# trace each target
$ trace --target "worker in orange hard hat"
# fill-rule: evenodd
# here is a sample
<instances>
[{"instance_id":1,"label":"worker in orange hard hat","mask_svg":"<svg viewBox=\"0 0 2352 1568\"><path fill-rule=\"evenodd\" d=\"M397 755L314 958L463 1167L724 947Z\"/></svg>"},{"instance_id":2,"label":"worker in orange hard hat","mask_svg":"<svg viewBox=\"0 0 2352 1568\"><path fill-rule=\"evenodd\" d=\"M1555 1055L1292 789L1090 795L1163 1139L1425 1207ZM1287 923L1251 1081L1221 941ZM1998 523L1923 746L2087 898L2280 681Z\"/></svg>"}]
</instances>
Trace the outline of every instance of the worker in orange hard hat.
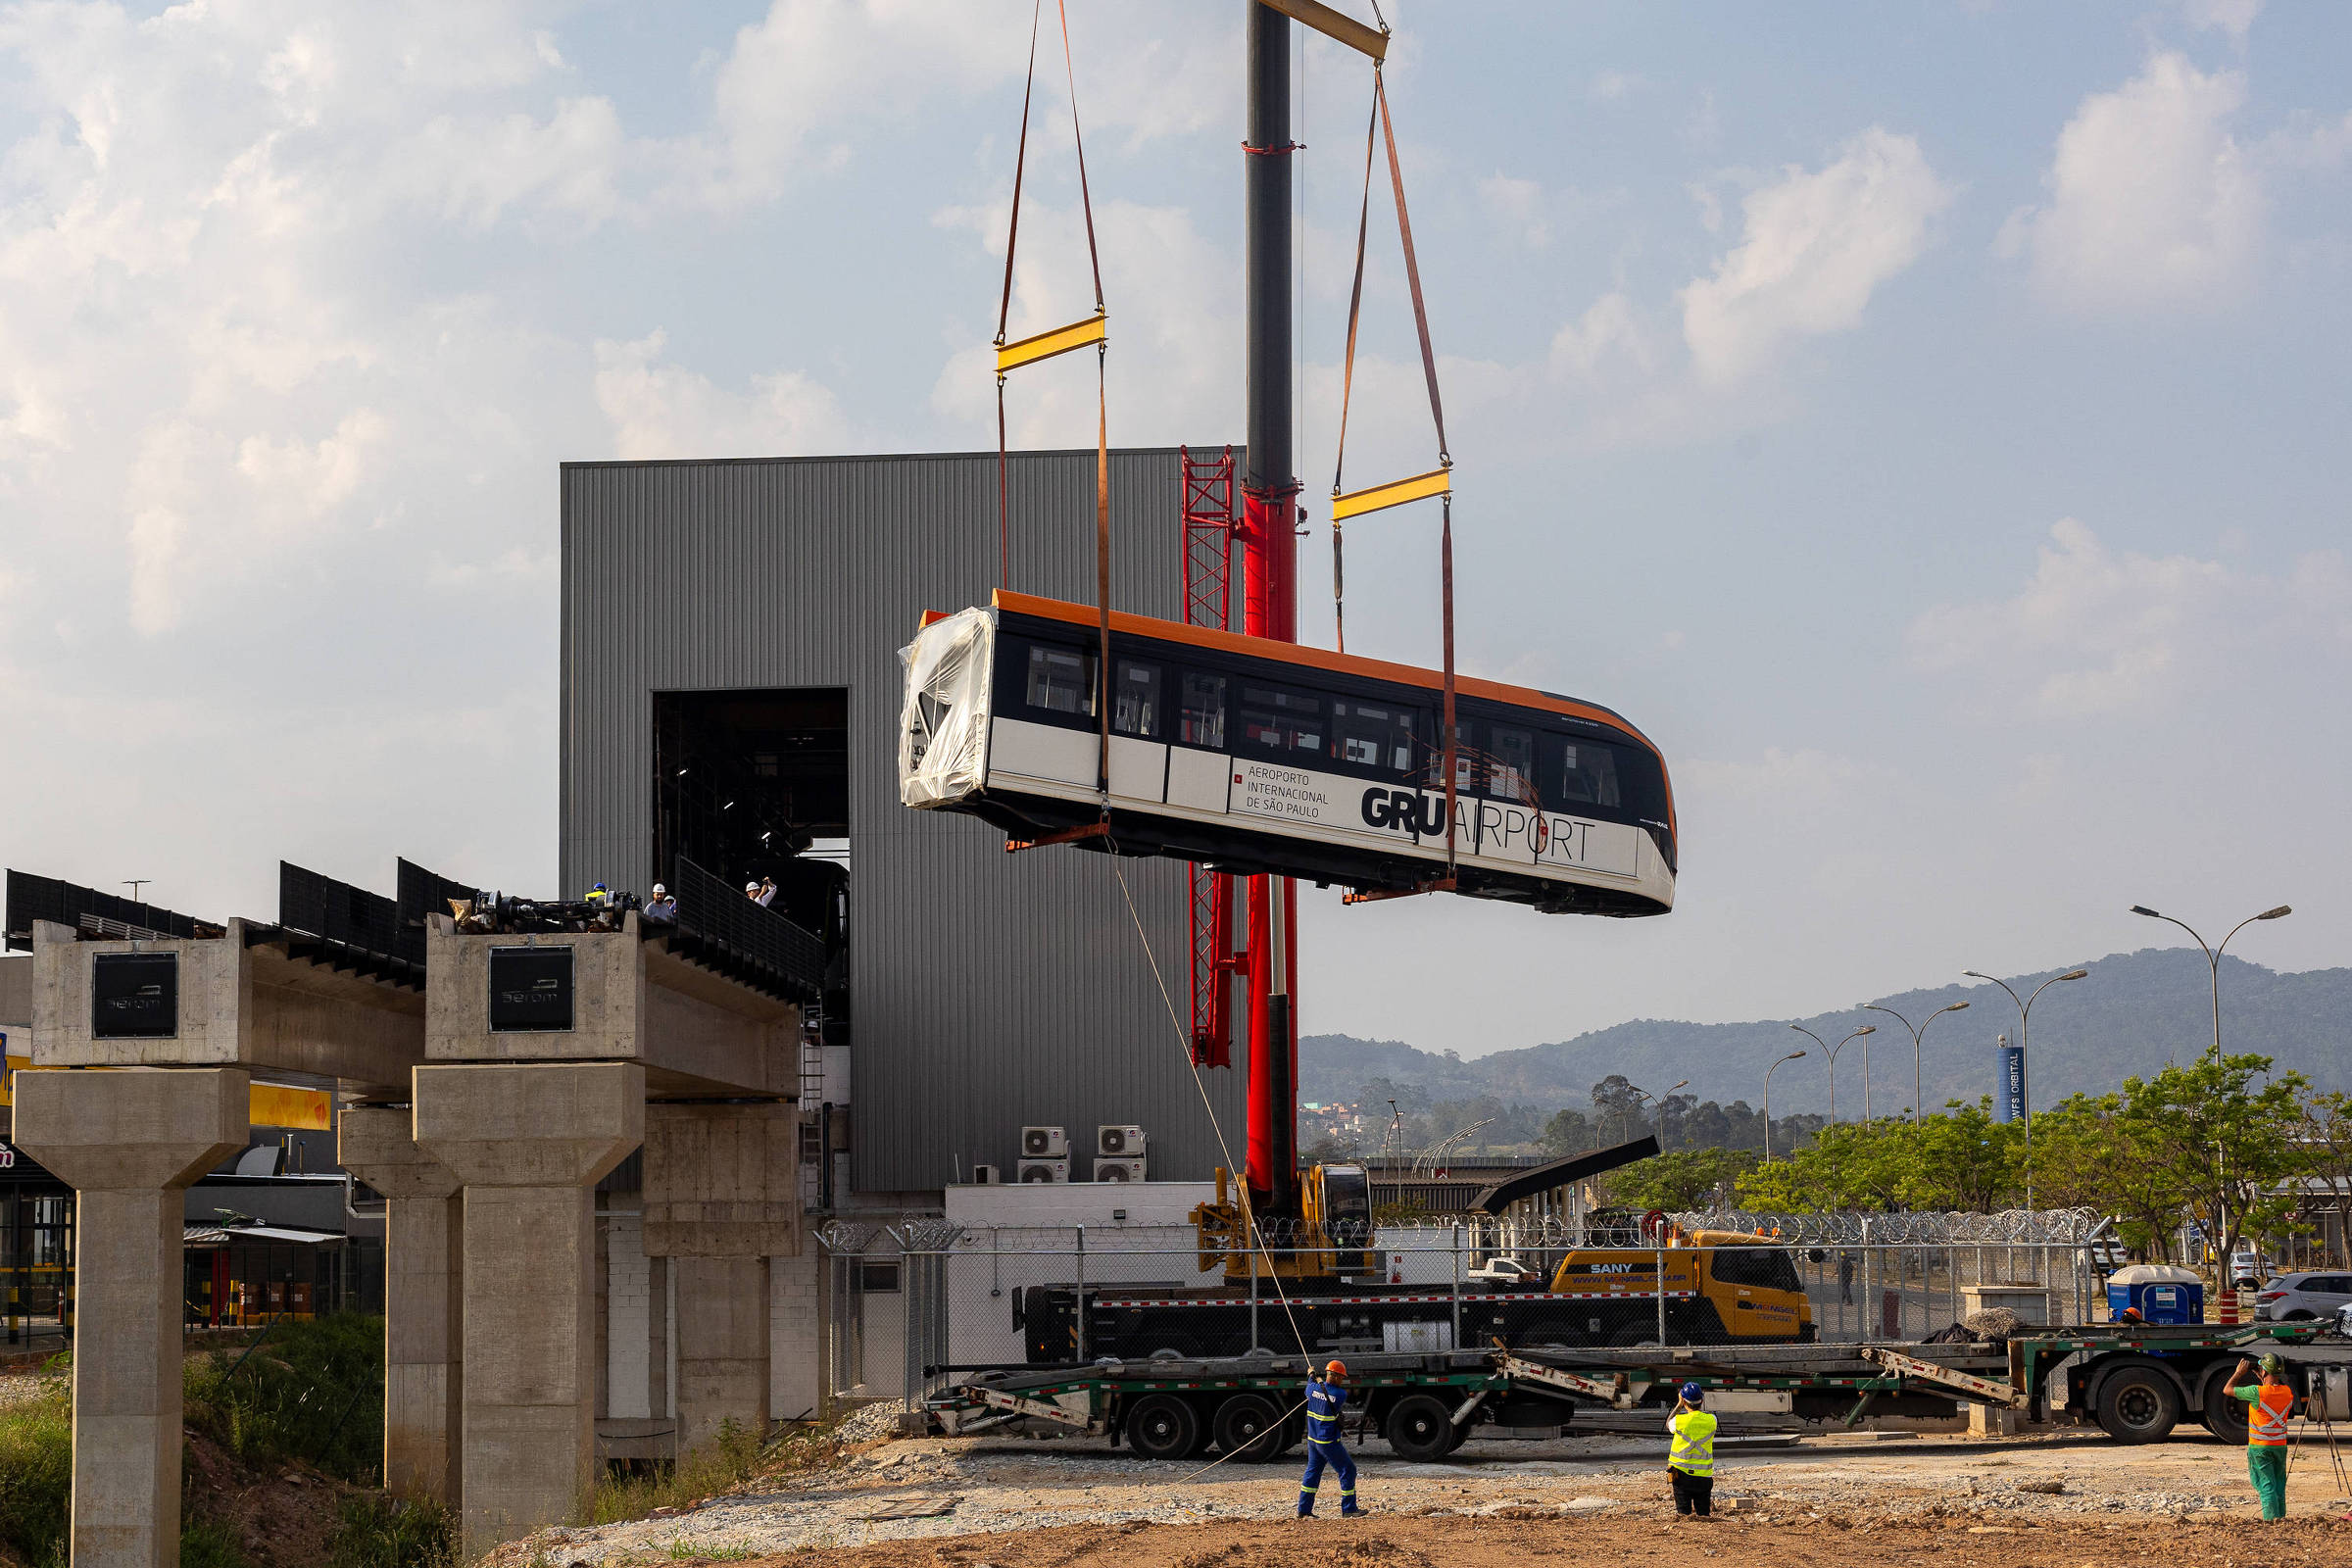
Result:
<instances>
[{"instance_id":1,"label":"worker in orange hard hat","mask_svg":"<svg viewBox=\"0 0 2352 1568\"><path fill-rule=\"evenodd\" d=\"M1327 1465L1335 1471L1341 1484L1341 1517L1356 1517L1366 1512L1357 1504L1355 1489L1356 1469L1342 1441L1342 1415L1347 1399L1347 1367L1336 1357L1327 1362L1322 1378L1309 1378L1305 1393L1308 1455L1298 1507L1298 1518L1311 1518L1320 1479Z\"/></svg>"}]
</instances>

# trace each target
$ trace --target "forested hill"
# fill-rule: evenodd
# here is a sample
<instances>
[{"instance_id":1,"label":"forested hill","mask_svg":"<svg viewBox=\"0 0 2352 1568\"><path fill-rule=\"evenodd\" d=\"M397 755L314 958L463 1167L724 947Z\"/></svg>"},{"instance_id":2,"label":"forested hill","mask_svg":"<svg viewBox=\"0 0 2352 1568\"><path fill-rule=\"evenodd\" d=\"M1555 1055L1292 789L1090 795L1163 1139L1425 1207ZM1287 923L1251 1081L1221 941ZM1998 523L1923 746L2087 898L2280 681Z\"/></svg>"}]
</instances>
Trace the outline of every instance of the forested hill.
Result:
<instances>
[{"instance_id":1,"label":"forested hill","mask_svg":"<svg viewBox=\"0 0 2352 1568\"><path fill-rule=\"evenodd\" d=\"M1592 1085L1613 1072L1659 1094L1683 1078L1701 1100L1759 1102L1765 1067L1791 1049L1805 1049L1810 1056L1782 1068L1773 1081L1775 1115L1828 1108L1828 1087L1819 1050L1783 1019L1710 1025L1645 1018L1554 1043L1464 1059L1396 1042L1328 1035L1300 1039L1301 1099L1350 1102L1375 1078L1414 1088L1434 1102L1493 1098L1546 1108L1585 1105ZM2105 1092L2127 1075L2150 1075L2170 1059L2190 1060L2212 1037L2210 970L2198 950L2162 949L2116 955L2085 964L2087 979L2049 986L2033 1008L2030 1050L2034 1104L2043 1107L2076 1091ZM2221 974L2225 1048L2269 1054L2327 1088L2352 1089L2352 967L2284 974L2226 956ZM1994 1088L1996 1036L2018 1034L2016 1007L1997 986L1972 983L1872 1000L1919 1023L1936 1009L1965 999L1971 1009L1938 1017L1925 1032L1924 1080L1931 1108L1953 1097L1974 1100ZM1854 1008L1796 1021L1833 1044L1864 1023L1882 1026L1838 1054L1838 1111L1844 1117L1861 1112L1862 1047L1870 1045L1874 1107L1883 1114L1911 1103L1911 1037L1893 1018ZM2008 979L2023 996L2062 969Z\"/></svg>"}]
</instances>

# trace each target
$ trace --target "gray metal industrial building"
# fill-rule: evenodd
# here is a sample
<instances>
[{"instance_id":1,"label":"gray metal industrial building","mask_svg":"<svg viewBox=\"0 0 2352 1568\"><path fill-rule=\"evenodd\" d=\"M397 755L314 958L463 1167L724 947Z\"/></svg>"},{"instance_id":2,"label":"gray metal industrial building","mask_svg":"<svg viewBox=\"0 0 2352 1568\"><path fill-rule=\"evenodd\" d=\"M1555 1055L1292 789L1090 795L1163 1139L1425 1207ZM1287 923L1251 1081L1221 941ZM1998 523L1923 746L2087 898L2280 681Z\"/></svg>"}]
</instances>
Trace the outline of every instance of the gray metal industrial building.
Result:
<instances>
[{"instance_id":1,"label":"gray metal industrial building","mask_svg":"<svg viewBox=\"0 0 2352 1568\"><path fill-rule=\"evenodd\" d=\"M1024 1123L1068 1127L1074 1179L1086 1180L1098 1124L1141 1123L1150 1135L1150 1178L1202 1180L1221 1159L1188 1058L1106 857L1063 846L1007 856L1000 834L969 818L907 810L896 799L899 655L924 612L984 604L999 580L998 456L975 455L567 464L562 473L562 874L566 897L600 881L641 892L674 871L681 854L732 878L761 874L798 840L847 837L850 870L851 1189L862 1203L898 1201L968 1177L975 1163L1013 1166ZM1096 454L1077 451L1014 454L1009 464L1011 586L1085 603L1093 600ZM1110 456L1114 609L1181 617L1181 454L1171 448L1116 451ZM1119 862L1178 1014L1190 1017L1186 869L1170 861ZM1243 1123L1242 1051L1234 1068L1200 1075L1235 1140Z\"/></svg>"}]
</instances>

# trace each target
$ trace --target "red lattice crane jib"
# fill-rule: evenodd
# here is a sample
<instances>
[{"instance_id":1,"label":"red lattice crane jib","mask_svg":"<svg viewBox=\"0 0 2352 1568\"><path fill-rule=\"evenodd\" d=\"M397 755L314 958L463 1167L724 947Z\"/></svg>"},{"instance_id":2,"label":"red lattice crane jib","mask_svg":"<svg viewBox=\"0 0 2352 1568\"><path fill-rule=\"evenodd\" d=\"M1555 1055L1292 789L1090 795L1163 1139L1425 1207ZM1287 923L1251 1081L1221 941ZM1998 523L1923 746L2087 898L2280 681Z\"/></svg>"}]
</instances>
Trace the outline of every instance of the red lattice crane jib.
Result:
<instances>
[{"instance_id":1,"label":"red lattice crane jib","mask_svg":"<svg viewBox=\"0 0 2352 1568\"><path fill-rule=\"evenodd\" d=\"M1236 528L1234 454L1229 446L1217 454L1198 456L1182 448L1184 593L1187 624L1217 629L1229 628L1233 536ZM1234 885L1231 877L1207 871L1197 863L1190 866L1192 1017L1191 1046L1196 1066L1231 1067L1231 1002L1232 977L1243 965L1234 951Z\"/></svg>"}]
</instances>

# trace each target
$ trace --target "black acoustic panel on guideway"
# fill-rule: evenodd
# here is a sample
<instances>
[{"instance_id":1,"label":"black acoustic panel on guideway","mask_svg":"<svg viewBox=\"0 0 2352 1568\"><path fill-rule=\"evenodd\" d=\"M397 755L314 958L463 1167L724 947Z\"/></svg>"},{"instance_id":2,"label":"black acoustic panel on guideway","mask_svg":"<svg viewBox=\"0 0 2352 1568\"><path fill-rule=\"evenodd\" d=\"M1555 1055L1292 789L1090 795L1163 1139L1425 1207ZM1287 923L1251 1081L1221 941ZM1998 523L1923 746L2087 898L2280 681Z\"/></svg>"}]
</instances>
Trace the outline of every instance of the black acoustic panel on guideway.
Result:
<instances>
[{"instance_id":1,"label":"black acoustic panel on guideway","mask_svg":"<svg viewBox=\"0 0 2352 1568\"><path fill-rule=\"evenodd\" d=\"M424 917L429 914L452 914L451 901L475 901L479 891L474 885L444 877L402 858L397 864L396 899L399 918L404 929L414 929L421 946Z\"/></svg>"},{"instance_id":2,"label":"black acoustic panel on guideway","mask_svg":"<svg viewBox=\"0 0 2352 1568\"><path fill-rule=\"evenodd\" d=\"M60 880L9 869L6 880L6 946L17 951L30 951L33 922L44 920L111 937L151 936L185 939L222 935L221 926L144 903Z\"/></svg>"},{"instance_id":3,"label":"black acoustic panel on guideway","mask_svg":"<svg viewBox=\"0 0 2352 1568\"><path fill-rule=\"evenodd\" d=\"M101 954L94 956L92 977L92 1034L97 1039L169 1038L177 1035L177 954L168 953Z\"/></svg>"},{"instance_id":4,"label":"black acoustic panel on guideway","mask_svg":"<svg viewBox=\"0 0 2352 1568\"><path fill-rule=\"evenodd\" d=\"M421 930L411 934L402 926L394 900L280 860L279 925L288 930L379 955L402 957L419 965L424 957Z\"/></svg>"},{"instance_id":5,"label":"black acoustic panel on guideway","mask_svg":"<svg viewBox=\"0 0 2352 1568\"><path fill-rule=\"evenodd\" d=\"M573 950L567 946L492 948L489 968L489 1017L491 1032L567 1031L573 1027Z\"/></svg>"}]
</instances>

